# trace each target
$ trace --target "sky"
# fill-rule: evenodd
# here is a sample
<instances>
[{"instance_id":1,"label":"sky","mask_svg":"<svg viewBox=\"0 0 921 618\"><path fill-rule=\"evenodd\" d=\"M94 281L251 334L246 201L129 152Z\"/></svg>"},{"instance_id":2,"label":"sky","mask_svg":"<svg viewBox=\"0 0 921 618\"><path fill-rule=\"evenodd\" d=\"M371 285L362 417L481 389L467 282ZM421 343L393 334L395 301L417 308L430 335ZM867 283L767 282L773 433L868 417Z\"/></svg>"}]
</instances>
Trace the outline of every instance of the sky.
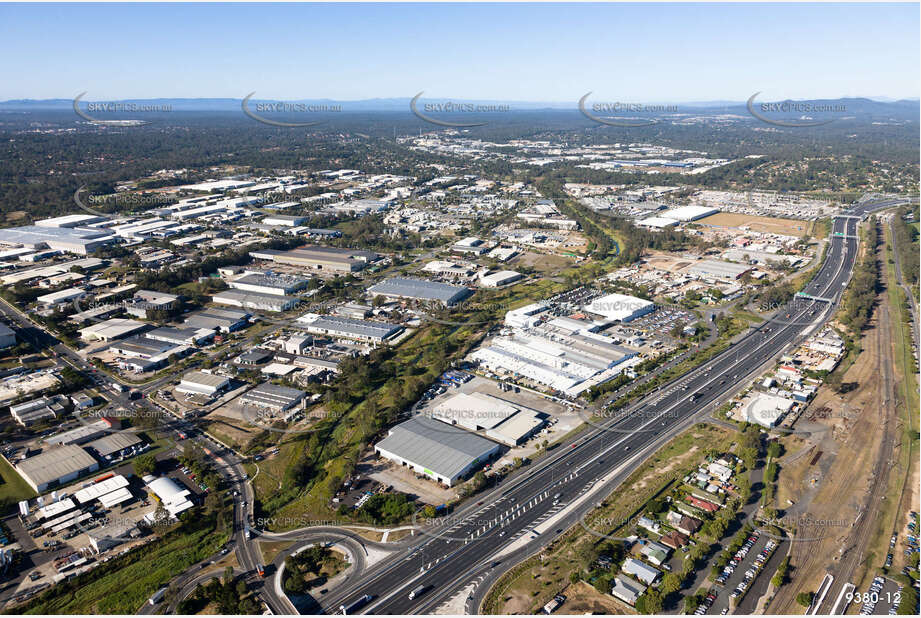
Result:
<instances>
[{"instance_id":1,"label":"sky","mask_svg":"<svg viewBox=\"0 0 921 618\"><path fill-rule=\"evenodd\" d=\"M591 90L593 99L650 103L667 102L743 101L759 90L764 100L863 96L877 98L919 98L919 4L298 4L205 4L0 4L0 99L69 99L86 90L86 99L243 97L250 93L277 100L406 98L424 90L427 97L552 102L574 101Z\"/></svg>"}]
</instances>

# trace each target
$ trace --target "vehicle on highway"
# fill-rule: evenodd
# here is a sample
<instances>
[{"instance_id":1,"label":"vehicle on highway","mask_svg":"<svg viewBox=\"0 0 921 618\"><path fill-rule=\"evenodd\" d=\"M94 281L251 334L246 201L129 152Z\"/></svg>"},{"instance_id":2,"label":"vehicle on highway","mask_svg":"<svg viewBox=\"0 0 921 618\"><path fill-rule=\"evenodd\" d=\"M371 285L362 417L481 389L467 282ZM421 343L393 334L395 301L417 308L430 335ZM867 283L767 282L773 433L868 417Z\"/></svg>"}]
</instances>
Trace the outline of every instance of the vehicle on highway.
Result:
<instances>
[{"instance_id":1,"label":"vehicle on highway","mask_svg":"<svg viewBox=\"0 0 921 618\"><path fill-rule=\"evenodd\" d=\"M409 600L413 600L417 598L423 594L427 590L428 586L423 585L416 588L409 593L408 598Z\"/></svg>"},{"instance_id":2,"label":"vehicle on highway","mask_svg":"<svg viewBox=\"0 0 921 618\"><path fill-rule=\"evenodd\" d=\"M149 605L153 606L160 602L163 598L168 589L167 587L163 587L158 590L148 599Z\"/></svg>"},{"instance_id":3,"label":"vehicle on highway","mask_svg":"<svg viewBox=\"0 0 921 618\"><path fill-rule=\"evenodd\" d=\"M349 615L359 609L372 600L372 595L366 594L347 605L345 604L340 605L339 614L344 615Z\"/></svg>"}]
</instances>

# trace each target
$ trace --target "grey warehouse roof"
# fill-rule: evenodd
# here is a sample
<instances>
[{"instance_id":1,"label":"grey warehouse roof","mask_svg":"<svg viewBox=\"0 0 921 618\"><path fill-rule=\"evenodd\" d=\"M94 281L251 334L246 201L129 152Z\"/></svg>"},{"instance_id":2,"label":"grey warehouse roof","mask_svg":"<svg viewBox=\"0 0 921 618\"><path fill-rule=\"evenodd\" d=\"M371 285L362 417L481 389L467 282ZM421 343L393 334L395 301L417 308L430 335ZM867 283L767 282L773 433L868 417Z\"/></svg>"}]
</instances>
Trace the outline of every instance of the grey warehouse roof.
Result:
<instances>
[{"instance_id":1,"label":"grey warehouse roof","mask_svg":"<svg viewBox=\"0 0 921 618\"><path fill-rule=\"evenodd\" d=\"M373 294L440 301L446 304L451 304L468 296L471 292L465 287L413 278L397 277L388 279L370 287L368 291Z\"/></svg>"},{"instance_id":2,"label":"grey warehouse roof","mask_svg":"<svg viewBox=\"0 0 921 618\"><path fill-rule=\"evenodd\" d=\"M336 316L322 316L308 324L310 328L346 333L357 337L385 339L394 333L400 331L401 327L392 324L347 318Z\"/></svg>"},{"instance_id":3,"label":"grey warehouse roof","mask_svg":"<svg viewBox=\"0 0 921 618\"><path fill-rule=\"evenodd\" d=\"M81 447L74 445L66 445L49 449L35 456L26 459L18 463L16 467L23 475L28 477L36 485L40 486L91 467L97 464L96 460Z\"/></svg>"},{"instance_id":4,"label":"grey warehouse roof","mask_svg":"<svg viewBox=\"0 0 921 618\"><path fill-rule=\"evenodd\" d=\"M392 428L388 436L377 443L376 447L431 470L445 478L454 479L476 460L486 460L498 445L491 441L464 430L431 418L417 416Z\"/></svg>"}]
</instances>

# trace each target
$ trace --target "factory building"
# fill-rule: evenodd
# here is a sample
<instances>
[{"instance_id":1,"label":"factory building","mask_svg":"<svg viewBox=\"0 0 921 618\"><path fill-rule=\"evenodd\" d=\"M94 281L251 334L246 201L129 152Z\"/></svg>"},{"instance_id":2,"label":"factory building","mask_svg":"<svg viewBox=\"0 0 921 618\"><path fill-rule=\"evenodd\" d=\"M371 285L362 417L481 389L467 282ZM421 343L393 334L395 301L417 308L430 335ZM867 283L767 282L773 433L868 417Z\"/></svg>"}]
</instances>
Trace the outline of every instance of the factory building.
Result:
<instances>
[{"instance_id":1,"label":"factory building","mask_svg":"<svg viewBox=\"0 0 921 618\"><path fill-rule=\"evenodd\" d=\"M458 393L432 409L431 417L440 421L472 431L484 431L487 437L511 447L522 444L546 423L539 412L483 393Z\"/></svg>"},{"instance_id":2,"label":"factory building","mask_svg":"<svg viewBox=\"0 0 921 618\"><path fill-rule=\"evenodd\" d=\"M541 314L549 309L549 305L541 303L534 303L507 312L504 321L505 325L515 328L529 328L537 324L541 318Z\"/></svg>"},{"instance_id":3,"label":"factory building","mask_svg":"<svg viewBox=\"0 0 921 618\"><path fill-rule=\"evenodd\" d=\"M238 310L217 308L208 308L189 314L183 323L190 328L207 329L224 333L229 333L246 328L249 324L250 313Z\"/></svg>"},{"instance_id":4,"label":"factory building","mask_svg":"<svg viewBox=\"0 0 921 618\"><path fill-rule=\"evenodd\" d=\"M263 383L243 395L240 399L242 404L269 410L273 412L283 412L303 402L306 392L297 389L268 383Z\"/></svg>"},{"instance_id":5,"label":"factory building","mask_svg":"<svg viewBox=\"0 0 921 618\"><path fill-rule=\"evenodd\" d=\"M744 274L752 270L751 265L734 263L716 260L701 260L694 263L685 270L686 273L695 275L705 278L715 278L735 280L740 278Z\"/></svg>"},{"instance_id":6,"label":"factory building","mask_svg":"<svg viewBox=\"0 0 921 618\"><path fill-rule=\"evenodd\" d=\"M262 223L266 225L293 227L303 225L309 218L302 216L278 215L271 215L263 219ZM294 205L298 205L295 201Z\"/></svg>"},{"instance_id":7,"label":"factory building","mask_svg":"<svg viewBox=\"0 0 921 618\"><path fill-rule=\"evenodd\" d=\"M368 251L316 246L308 246L288 251L266 250L250 252L250 256L255 259L266 260L278 263L304 267L309 269L336 272L357 272L379 259L379 255L373 252Z\"/></svg>"},{"instance_id":8,"label":"factory building","mask_svg":"<svg viewBox=\"0 0 921 618\"><path fill-rule=\"evenodd\" d=\"M314 334L326 335L338 338L352 339L371 343L380 344L393 339L404 330L402 326L380 322L355 319L338 316L322 316L315 314L307 314L298 318L298 322L305 324L308 332Z\"/></svg>"},{"instance_id":9,"label":"factory building","mask_svg":"<svg viewBox=\"0 0 921 618\"><path fill-rule=\"evenodd\" d=\"M163 342L171 343L177 345L203 345L214 339L214 331L206 328L199 328L189 327L185 328L167 327L161 327L146 333L146 338Z\"/></svg>"},{"instance_id":10,"label":"factory building","mask_svg":"<svg viewBox=\"0 0 921 618\"><path fill-rule=\"evenodd\" d=\"M113 341L136 334L149 328L147 324L135 320L122 318L113 318L103 322L97 323L79 330L80 336L84 341Z\"/></svg>"},{"instance_id":11,"label":"factory building","mask_svg":"<svg viewBox=\"0 0 921 618\"><path fill-rule=\"evenodd\" d=\"M85 448L96 455L99 459L107 464L127 456L132 456L140 451L144 449L144 442L133 433L123 432L115 432L92 441L86 444Z\"/></svg>"},{"instance_id":12,"label":"factory building","mask_svg":"<svg viewBox=\"0 0 921 618\"><path fill-rule=\"evenodd\" d=\"M523 274L513 271L504 270L479 277L481 287L495 288L510 284L523 278Z\"/></svg>"},{"instance_id":13,"label":"factory building","mask_svg":"<svg viewBox=\"0 0 921 618\"><path fill-rule=\"evenodd\" d=\"M244 309L280 312L288 310L296 306L298 302L298 298L284 295L268 294L231 289L220 292L212 297L213 302L221 304L244 308Z\"/></svg>"},{"instance_id":14,"label":"factory building","mask_svg":"<svg viewBox=\"0 0 921 618\"><path fill-rule=\"evenodd\" d=\"M368 293L374 296L382 296L392 299L407 299L436 302L449 307L454 305L471 295L471 291L466 287L403 277L397 277L383 281L368 288Z\"/></svg>"},{"instance_id":15,"label":"factory building","mask_svg":"<svg viewBox=\"0 0 921 618\"><path fill-rule=\"evenodd\" d=\"M485 464L501 452L500 445L477 435L430 418L415 417L390 429L388 436L376 444L374 448L377 455L400 465L408 467L418 473L450 487Z\"/></svg>"},{"instance_id":16,"label":"factory building","mask_svg":"<svg viewBox=\"0 0 921 618\"><path fill-rule=\"evenodd\" d=\"M665 218L672 219L677 221L686 222L697 220L719 213L718 209L700 206L685 206L666 211L663 215Z\"/></svg>"},{"instance_id":17,"label":"factory building","mask_svg":"<svg viewBox=\"0 0 921 618\"><path fill-rule=\"evenodd\" d=\"M42 249L48 249L81 255L88 255L101 247L114 242L114 237L107 231L83 228L55 227L45 227L35 225L0 229L0 244L16 247L26 247L37 250Z\"/></svg>"},{"instance_id":18,"label":"factory building","mask_svg":"<svg viewBox=\"0 0 921 618\"><path fill-rule=\"evenodd\" d=\"M186 372L180 381L175 390L182 393L207 395L206 396L212 397L228 388L230 384L230 380L226 377L201 371Z\"/></svg>"},{"instance_id":19,"label":"factory building","mask_svg":"<svg viewBox=\"0 0 921 618\"><path fill-rule=\"evenodd\" d=\"M73 429L53 435L45 439L45 443L49 445L67 445L72 444L81 445L106 435L112 431L112 425L104 418L86 425L81 425Z\"/></svg>"},{"instance_id":20,"label":"factory building","mask_svg":"<svg viewBox=\"0 0 921 618\"><path fill-rule=\"evenodd\" d=\"M190 501L191 491L187 489L181 489L170 477L155 477L151 475L146 475L143 478L149 492L155 494L172 518L176 518L180 513L194 507L194 504ZM152 522L155 511L146 516Z\"/></svg>"},{"instance_id":21,"label":"factory building","mask_svg":"<svg viewBox=\"0 0 921 618\"><path fill-rule=\"evenodd\" d=\"M10 413L13 419L23 427L27 427L46 420L51 420L63 415L66 410L65 403L66 399L56 395L51 397L44 396L33 400L10 406Z\"/></svg>"},{"instance_id":22,"label":"factory building","mask_svg":"<svg viewBox=\"0 0 921 618\"><path fill-rule=\"evenodd\" d=\"M655 310L655 306L653 302L631 296L615 293L596 299L584 307L585 311L602 316L611 321L629 322Z\"/></svg>"},{"instance_id":23,"label":"factory building","mask_svg":"<svg viewBox=\"0 0 921 618\"><path fill-rule=\"evenodd\" d=\"M227 282L230 288L263 294L272 294L281 296L293 294L305 288L309 282L309 278L290 275L267 273L249 272Z\"/></svg>"},{"instance_id":24,"label":"factory building","mask_svg":"<svg viewBox=\"0 0 921 618\"><path fill-rule=\"evenodd\" d=\"M48 489L62 485L74 480L85 474L98 470L99 466L98 462L81 447L74 445L65 445L48 449L37 455L18 462L15 467L19 473L34 490L40 493Z\"/></svg>"},{"instance_id":25,"label":"factory building","mask_svg":"<svg viewBox=\"0 0 921 618\"><path fill-rule=\"evenodd\" d=\"M149 290L140 290L134 294L133 298L127 305L126 311L131 315L142 318L151 318L150 311L171 311L179 308L179 296L172 294Z\"/></svg>"}]
</instances>

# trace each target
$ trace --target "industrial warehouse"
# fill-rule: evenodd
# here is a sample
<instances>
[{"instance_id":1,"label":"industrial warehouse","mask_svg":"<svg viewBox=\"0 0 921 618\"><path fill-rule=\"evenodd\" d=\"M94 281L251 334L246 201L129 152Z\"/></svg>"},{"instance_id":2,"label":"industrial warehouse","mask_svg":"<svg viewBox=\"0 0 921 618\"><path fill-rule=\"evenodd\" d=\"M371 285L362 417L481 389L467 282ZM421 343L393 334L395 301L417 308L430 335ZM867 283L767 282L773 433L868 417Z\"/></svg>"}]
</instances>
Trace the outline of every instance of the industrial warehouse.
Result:
<instances>
[{"instance_id":1,"label":"industrial warehouse","mask_svg":"<svg viewBox=\"0 0 921 618\"><path fill-rule=\"evenodd\" d=\"M385 280L368 288L368 293L373 296L383 296L390 299L405 299L436 302L449 307L454 305L472 294L471 290L463 286L459 286L406 277L397 277Z\"/></svg>"},{"instance_id":2,"label":"industrial warehouse","mask_svg":"<svg viewBox=\"0 0 921 618\"><path fill-rule=\"evenodd\" d=\"M314 334L326 335L338 338L352 339L370 343L380 344L391 340L404 331L402 326L382 322L370 321L338 316L322 316L315 314L307 314L297 319L299 323L305 324L308 332Z\"/></svg>"},{"instance_id":3,"label":"industrial warehouse","mask_svg":"<svg viewBox=\"0 0 921 618\"><path fill-rule=\"evenodd\" d=\"M253 310L260 310L276 312L286 311L297 305L298 298L284 295L261 293L230 289L220 292L212 297L213 302Z\"/></svg>"},{"instance_id":4,"label":"industrial warehouse","mask_svg":"<svg viewBox=\"0 0 921 618\"><path fill-rule=\"evenodd\" d=\"M40 492L67 483L99 468L99 464L89 453L79 446L75 445L63 445L46 450L41 453L18 462L15 467L18 472L35 491Z\"/></svg>"},{"instance_id":5,"label":"industrial warehouse","mask_svg":"<svg viewBox=\"0 0 921 618\"><path fill-rule=\"evenodd\" d=\"M245 406L251 406L277 413L283 412L303 402L306 393L300 390L270 383L263 383L244 394L240 399L240 403Z\"/></svg>"},{"instance_id":6,"label":"industrial warehouse","mask_svg":"<svg viewBox=\"0 0 921 618\"><path fill-rule=\"evenodd\" d=\"M309 278L297 276L273 273L248 272L227 282L230 288L264 294L271 294L283 296L293 294L305 288L309 282Z\"/></svg>"},{"instance_id":7,"label":"industrial warehouse","mask_svg":"<svg viewBox=\"0 0 921 618\"><path fill-rule=\"evenodd\" d=\"M639 361L636 352L618 345L608 336L597 333L599 325L586 320L551 316L546 305L533 304L506 313L506 325L511 327L511 332L488 340L487 344L472 352L468 358L483 367L498 373L524 377L558 392L573 397L592 387L615 377ZM606 311L619 317L647 310L646 302L619 295L612 295L621 308L604 305ZM608 301L610 296L594 301ZM633 300L644 304L638 305Z\"/></svg>"},{"instance_id":8,"label":"industrial warehouse","mask_svg":"<svg viewBox=\"0 0 921 618\"><path fill-rule=\"evenodd\" d=\"M316 246L309 246L288 251L266 250L250 252L250 256L255 259L296 266L306 267L310 269L344 273L360 271L370 264L380 259L378 254L368 251Z\"/></svg>"},{"instance_id":9,"label":"industrial warehouse","mask_svg":"<svg viewBox=\"0 0 921 618\"><path fill-rule=\"evenodd\" d=\"M417 416L390 429L388 436L373 446L379 456L412 469L416 472L450 487L498 455L502 449L500 445L474 434L430 418Z\"/></svg>"}]
</instances>

